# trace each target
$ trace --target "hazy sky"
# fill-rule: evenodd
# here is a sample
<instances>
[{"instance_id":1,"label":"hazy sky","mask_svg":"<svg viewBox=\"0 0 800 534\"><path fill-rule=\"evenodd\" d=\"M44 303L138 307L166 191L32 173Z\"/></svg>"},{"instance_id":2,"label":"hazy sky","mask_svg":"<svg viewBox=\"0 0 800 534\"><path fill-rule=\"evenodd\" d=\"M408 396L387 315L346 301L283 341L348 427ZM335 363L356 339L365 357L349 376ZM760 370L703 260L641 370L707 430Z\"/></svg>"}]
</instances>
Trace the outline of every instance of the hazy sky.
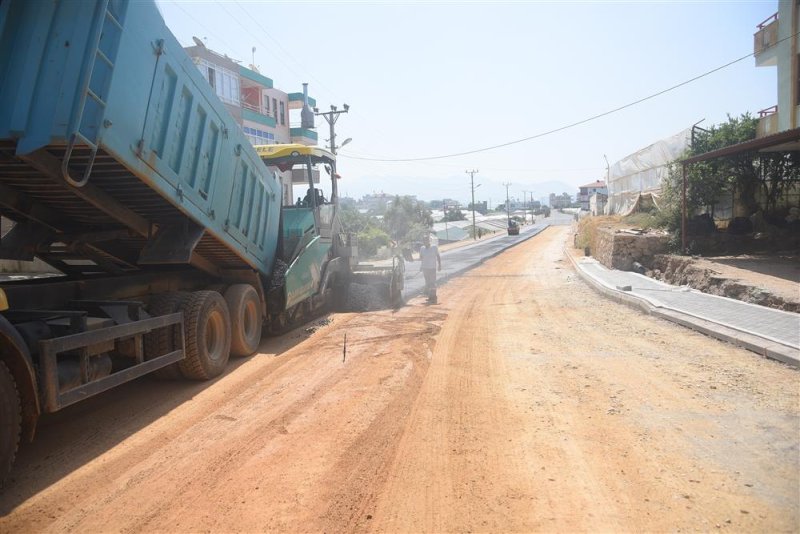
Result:
<instances>
[{"instance_id":1,"label":"hazy sky","mask_svg":"<svg viewBox=\"0 0 800 534\"><path fill-rule=\"evenodd\" d=\"M255 63L282 91L299 91L306 80L320 108L349 103L351 111L337 122L337 139L354 138L339 154L342 192L357 198L371 192L414 194L425 200L447 197L467 201L470 193L468 169L478 169L476 200L504 201L504 182L511 182L511 197L522 197L522 190L533 190L537 199L563 185L574 195L579 185L605 177L604 153L612 164L626 155L705 119L704 126L726 120L726 114L755 113L776 103L776 67L756 68L752 57L656 98L575 128L507 147L464 156L420 162L384 162L357 160L352 157L392 159L438 156L491 146L549 131L638 100L716 68L752 52L756 25L778 10L776 1L509 2L245 2L157 1L170 29L182 44L190 45L192 35L205 39L209 48L250 64L252 47L256 46ZM328 138L326 122L317 123L321 144Z\"/></svg>"}]
</instances>

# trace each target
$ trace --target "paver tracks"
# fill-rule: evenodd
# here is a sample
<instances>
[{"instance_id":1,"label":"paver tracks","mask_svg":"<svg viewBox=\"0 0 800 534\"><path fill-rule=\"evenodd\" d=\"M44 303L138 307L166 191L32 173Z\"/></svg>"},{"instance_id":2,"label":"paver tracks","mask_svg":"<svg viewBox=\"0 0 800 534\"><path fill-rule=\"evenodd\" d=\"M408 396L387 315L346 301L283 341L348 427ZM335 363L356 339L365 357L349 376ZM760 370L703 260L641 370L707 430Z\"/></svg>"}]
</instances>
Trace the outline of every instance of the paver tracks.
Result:
<instances>
[{"instance_id":1,"label":"paver tracks","mask_svg":"<svg viewBox=\"0 0 800 534\"><path fill-rule=\"evenodd\" d=\"M800 514L798 372L601 298L581 283L560 256L567 229L552 228L448 284L440 292L441 306L425 306L418 298L399 311L334 316L332 323L309 335L298 332L262 343L263 354L239 362L226 376L210 384L139 382L46 420L35 444L24 451L0 508L0 531L439 531L712 530L797 530ZM348 334L347 360L342 362L343 332Z\"/></svg>"}]
</instances>

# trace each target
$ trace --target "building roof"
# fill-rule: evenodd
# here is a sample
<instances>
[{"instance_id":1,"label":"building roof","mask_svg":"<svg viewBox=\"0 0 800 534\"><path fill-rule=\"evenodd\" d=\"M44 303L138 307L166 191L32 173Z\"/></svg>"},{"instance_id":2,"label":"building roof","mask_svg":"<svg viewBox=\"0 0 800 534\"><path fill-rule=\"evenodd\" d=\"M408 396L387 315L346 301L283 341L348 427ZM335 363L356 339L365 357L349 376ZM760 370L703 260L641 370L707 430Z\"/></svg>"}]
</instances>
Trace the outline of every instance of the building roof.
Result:
<instances>
[{"instance_id":1,"label":"building roof","mask_svg":"<svg viewBox=\"0 0 800 534\"><path fill-rule=\"evenodd\" d=\"M606 185L605 181L599 180L596 181L588 184L587 184L579 186L579 188L601 188L606 187Z\"/></svg>"}]
</instances>

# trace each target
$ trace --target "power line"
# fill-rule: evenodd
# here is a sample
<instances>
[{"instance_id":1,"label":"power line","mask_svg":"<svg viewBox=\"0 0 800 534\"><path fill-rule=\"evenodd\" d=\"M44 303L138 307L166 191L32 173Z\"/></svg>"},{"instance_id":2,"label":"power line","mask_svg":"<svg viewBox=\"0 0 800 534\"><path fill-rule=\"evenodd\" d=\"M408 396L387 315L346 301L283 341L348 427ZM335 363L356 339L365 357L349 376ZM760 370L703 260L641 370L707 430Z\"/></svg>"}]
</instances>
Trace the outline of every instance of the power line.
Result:
<instances>
[{"instance_id":1,"label":"power line","mask_svg":"<svg viewBox=\"0 0 800 534\"><path fill-rule=\"evenodd\" d=\"M292 61L298 66L304 70L302 64L289 54L281 45L278 40L273 37L264 27L259 21L258 17L252 14L243 6L238 2L235 1L234 3L245 15L251 21L255 23L264 35L268 38L285 54L288 59ZM233 19L252 37L268 51L272 48L259 38L251 33L249 29L236 17L224 7L223 2L216 2ZM299 78L302 82L305 77L284 60L277 54L271 55L282 63L289 71ZM307 71L312 78L316 79L311 73Z\"/></svg>"},{"instance_id":2,"label":"power line","mask_svg":"<svg viewBox=\"0 0 800 534\"><path fill-rule=\"evenodd\" d=\"M544 173L591 173L604 170L605 167L596 167L574 168L512 168L490 167L485 167L486 170L501 172L521 172ZM378 157L356 152L343 150L337 153L339 158L363 159L366 161L373 161L386 162L385 160L373 159ZM431 163L429 162L424 165L445 168L461 168L464 166L453 163ZM391 163L406 164L415 163L414 161L391 161Z\"/></svg>"},{"instance_id":3,"label":"power line","mask_svg":"<svg viewBox=\"0 0 800 534\"><path fill-rule=\"evenodd\" d=\"M341 155L352 159L381 162L407 162L437 160L473 154L493 150L543 137L579 126L637 105L689 84L754 56L755 51L718 67L665 89L618 107L560 127L523 138L499 144L477 149L441 155L409 158L371 158ZM796 36L800 31L776 42L773 47L784 41Z\"/></svg>"},{"instance_id":4,"label":"power line","mask_svg":"<svg viewBox=\"0 0 800 534\"><path fill-rule=\"evenodd\" d=\"M214 37L219 40L219 42L223 44L233 51L233 47L212 30L201 21L192 15L192 13L183 8L179 2L172 2L168 4L174 6L181 10L184 14L190 18L202 28L205 29L208 34Z\"/></svg>"},{"instance_id":5,"label":"power line","mask_svg":"<svg viewBox=\"0 0 800 534\"><path fill-rule=\"evenodd\" d=\"M259 17L246 8L240 1L233 0L236 5L245 15L250 21L254 22L265 36L270 39L285 56L298 67L325 92L335 100L344 101L345 99L340 96L332 89L324 83L309 69L286 49L281 45L280 41L271 35L260 21ZM294 74L302 81L305 77L292 67L277 54L273 54L288 70ZM380 137L385 137L385 133L378 129L369 128ZM238 24L244 28L244 25L235 18L232 13L225 10ZM366 115L362 115L358 110L354 110L354 114L365 119L369 119ZM256 38L266 49L270 48L256 37ZM245 28L245 29L252 37L252 34ZM224 8L220 2L220 6Z\"/></svg>"}]
</instances>

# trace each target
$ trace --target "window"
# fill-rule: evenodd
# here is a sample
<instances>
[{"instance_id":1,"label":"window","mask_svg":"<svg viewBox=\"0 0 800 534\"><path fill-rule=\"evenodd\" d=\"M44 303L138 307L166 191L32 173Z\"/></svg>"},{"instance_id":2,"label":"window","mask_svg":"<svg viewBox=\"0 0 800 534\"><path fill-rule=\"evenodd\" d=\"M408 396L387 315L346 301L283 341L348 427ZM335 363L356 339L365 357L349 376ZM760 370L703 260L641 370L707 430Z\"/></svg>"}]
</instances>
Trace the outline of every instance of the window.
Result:
<instances>
[{"instance_id":1,"label":"window","mask_svg":"<svg viewBox=\"0 0 800 534\"><path fill-rule=\"evenodd\" d=\"M228 70L211 63L201 58L197 63L199 70L220 99L224 102L238 106L240 103L240 95L239 78L237 74Z\"/></svg>"},{"instance_id":2,"label":"window","mask_svg":"<svg viewBox=\"0 0 800 534\"><path fill-rule=\"evenodd\" d=\"M274 97L272 100L272 102L274 118L277 120L278 116L278 110L277 101Z\"/></svg>"},{"instance_id":3,"label":"window","mask_svg":"<svg viewBox=\"0 0 800 534\"><path fill-rule=\"evenodd\" d=\"M283 101L281 101L280 104L280 123L281 125L285 125L285 105Z\"/></svg>"},{"instance_id":4,"label":"window","mask_svg":"<svg viewBox=\"0 0 800 534\"><path fill-rule=\"evenodd\" d=\"M243 126L243 132L252 145L260 145L275 144L275 137L273 133L267 132L259 129Z\"/></svg>"},{"instance_id":5,"label":"window","mask_svg":"<svg viewBox=\"0 0 800 534\"><path fill-rule=\"evenodd\" d=\"M215 71L213 68L209 67L207 68L206 77L207 81L208 81L212 88L215 88L216 79L215 76Z\"/></svg>"},{"instance_id":6,"label":"window","mask_svg":"<svg viewBox=\"0 0 800 534\"><path fill-rule=\"evenodd\" d=\"M270 115L270 101L269 97L268 97L265 92L263 99L264 105L264 111L266 115Z\"/></svg>"}]
</instances>

